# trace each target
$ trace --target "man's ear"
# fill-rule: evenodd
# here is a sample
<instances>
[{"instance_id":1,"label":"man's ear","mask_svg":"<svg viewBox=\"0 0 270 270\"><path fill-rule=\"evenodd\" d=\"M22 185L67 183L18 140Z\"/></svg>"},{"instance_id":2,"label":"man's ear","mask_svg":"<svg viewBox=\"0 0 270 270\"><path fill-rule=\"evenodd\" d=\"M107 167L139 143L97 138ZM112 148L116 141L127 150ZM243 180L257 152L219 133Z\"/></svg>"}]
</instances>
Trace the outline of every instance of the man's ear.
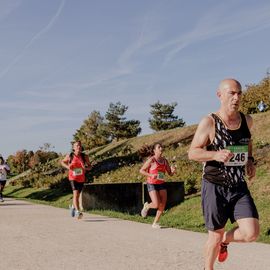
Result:
<instances>
[{"instance_id":1,"label":"man's ear","mask_svg":"<svg viewBox=\"0 0 270 270\"><path fill-rule=\"evenodd\" d=\"M221 96L221 91L219 90L217 90L216 94L219 99Z\"/></svg>"}]
</instances>

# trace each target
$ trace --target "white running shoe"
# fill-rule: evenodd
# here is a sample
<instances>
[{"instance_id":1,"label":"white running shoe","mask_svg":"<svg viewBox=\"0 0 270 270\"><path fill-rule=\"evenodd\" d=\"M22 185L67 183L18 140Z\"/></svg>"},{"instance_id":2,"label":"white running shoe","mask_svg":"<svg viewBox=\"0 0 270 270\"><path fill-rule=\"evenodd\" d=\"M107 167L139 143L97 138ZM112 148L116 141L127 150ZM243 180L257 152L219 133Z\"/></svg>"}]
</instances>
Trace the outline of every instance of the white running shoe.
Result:
<instances>
[{"instance_id":1,"label":"white running shoe","mask_svg":"<svg viewBox=\"0 0 270 270\"><path fill-rule=\"evenodd\" d=\"M71 205L69 206L71 217L74 217L75 215L75 209L73 205Z\"/></svg>"},{"instance_id":2,"label":"white running shoe","mask_svg":"<svg viewBox=\"0 0 270 270\"><path fill-rule=\"evenodd\" d=\"M148 202L145 202L142 210L141 211L141 216L144 218L146 218L148 213L149 208L148 207Z\"/></svg>"},{"instance_id":3,"label":"white running shoe","mask_svg":"<svg viewBox=\"0 0 270 270\"><path fill-rule=\"evenodd\" d=\"M152 226L152 228L157 229L161 229L162 228L159 223L153 223Z\"/></svg>"},{"instance_id":4,"label":"white running shoe","mask_svg":"<svg viewBox=\"0 0 270 270\"><path fill-rule=\"evenodd\" d=\"M77 218L78 219L82 219L83 217L83 213L79 211L77 211L76 210L75 215Z\"/></svg>"}]
</instances>

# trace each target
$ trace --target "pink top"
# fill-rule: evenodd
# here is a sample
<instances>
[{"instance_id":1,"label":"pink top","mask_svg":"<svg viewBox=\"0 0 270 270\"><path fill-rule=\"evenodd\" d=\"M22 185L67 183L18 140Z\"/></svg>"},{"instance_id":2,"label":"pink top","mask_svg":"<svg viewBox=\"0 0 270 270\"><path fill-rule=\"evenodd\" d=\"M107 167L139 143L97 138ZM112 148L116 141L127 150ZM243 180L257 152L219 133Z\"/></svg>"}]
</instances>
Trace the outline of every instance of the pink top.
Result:
<instances>
[{"instance_id":1,"label":"pink top","mask_svg":"<svg viewBox=\"0 0 270 270\"><path fill-rule=\"evenodd\" d=\"M164 159L163 157L162 162L158 162L155 158L156 157L152 157L152 161L148 170L148 173L157 175L157 178L151 177L147 177L147 183L152 184L161 184L165 182L165 174L167 170L166 169L167 164L166 159Z\"/></svg>"}]
</instances>

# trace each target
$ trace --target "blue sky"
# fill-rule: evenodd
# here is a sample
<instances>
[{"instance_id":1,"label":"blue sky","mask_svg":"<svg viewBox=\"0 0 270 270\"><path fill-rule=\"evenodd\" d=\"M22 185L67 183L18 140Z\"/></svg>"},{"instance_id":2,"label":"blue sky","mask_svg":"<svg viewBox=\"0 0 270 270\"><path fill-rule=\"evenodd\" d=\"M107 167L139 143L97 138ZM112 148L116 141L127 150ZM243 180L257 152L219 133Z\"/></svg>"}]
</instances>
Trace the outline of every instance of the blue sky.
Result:
<instances>
[{"instance_id":1,"label":"blue sky","mask_svg":"<svg viewBox=\"0 0 270 270\"><path fill-rule=\"evenodd\" d=\"M216 110L219 106L215 93L219 81L224 78L233 77L239 80L243 86L253 83L257 83L265 76L270 64L269 58L270 52L270 1L231 0L225 1L135 0L0 0L0 91L1 95L0 104L1 135L0 152L5 157L19 150L36 150L45 143L53 144L55 151L64 153L69 151L72 136L82 123L93 110L98 110L104 115L110 103L119 101L129 107L126 118L140 120L143 134L151 133L148 123L150 105L159 100L162 103L179 102L174 113L185 120L188 125L198 123L204 115Z\"/></svg>"}]
</instances>

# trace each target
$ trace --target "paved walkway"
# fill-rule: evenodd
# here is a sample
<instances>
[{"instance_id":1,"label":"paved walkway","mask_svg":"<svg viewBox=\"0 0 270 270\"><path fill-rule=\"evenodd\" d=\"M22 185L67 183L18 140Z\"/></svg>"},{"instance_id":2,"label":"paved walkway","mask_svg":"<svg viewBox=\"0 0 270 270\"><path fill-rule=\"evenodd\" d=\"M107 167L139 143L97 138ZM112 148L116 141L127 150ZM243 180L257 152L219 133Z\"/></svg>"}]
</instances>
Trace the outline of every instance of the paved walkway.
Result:
<instances>
[{"instance_id":1,"label":"paved walkway","mask_svg":"<svg viewBox=\"0 0 270 270\"><path fill-rule=\"evenodd\" d=\"M93 215L85 214L83 220L77 220L70 217L68 209L61 209L48 206L31 204L27 202L7 199L4 203L0 203L0 241L1 245L0 258L0 269L7 270L100 270L159 270L163 269L170 270L202 270L202 248L206 239L206 234L166 228L158 230L152 229L150 225ZM221 264L217 263L215 269L246 270L252 270L256 269L265 270L270 269L270 245L254 243L250 244L230 244L230 256L227 262Z\"/></svg>"}]
</instances>

